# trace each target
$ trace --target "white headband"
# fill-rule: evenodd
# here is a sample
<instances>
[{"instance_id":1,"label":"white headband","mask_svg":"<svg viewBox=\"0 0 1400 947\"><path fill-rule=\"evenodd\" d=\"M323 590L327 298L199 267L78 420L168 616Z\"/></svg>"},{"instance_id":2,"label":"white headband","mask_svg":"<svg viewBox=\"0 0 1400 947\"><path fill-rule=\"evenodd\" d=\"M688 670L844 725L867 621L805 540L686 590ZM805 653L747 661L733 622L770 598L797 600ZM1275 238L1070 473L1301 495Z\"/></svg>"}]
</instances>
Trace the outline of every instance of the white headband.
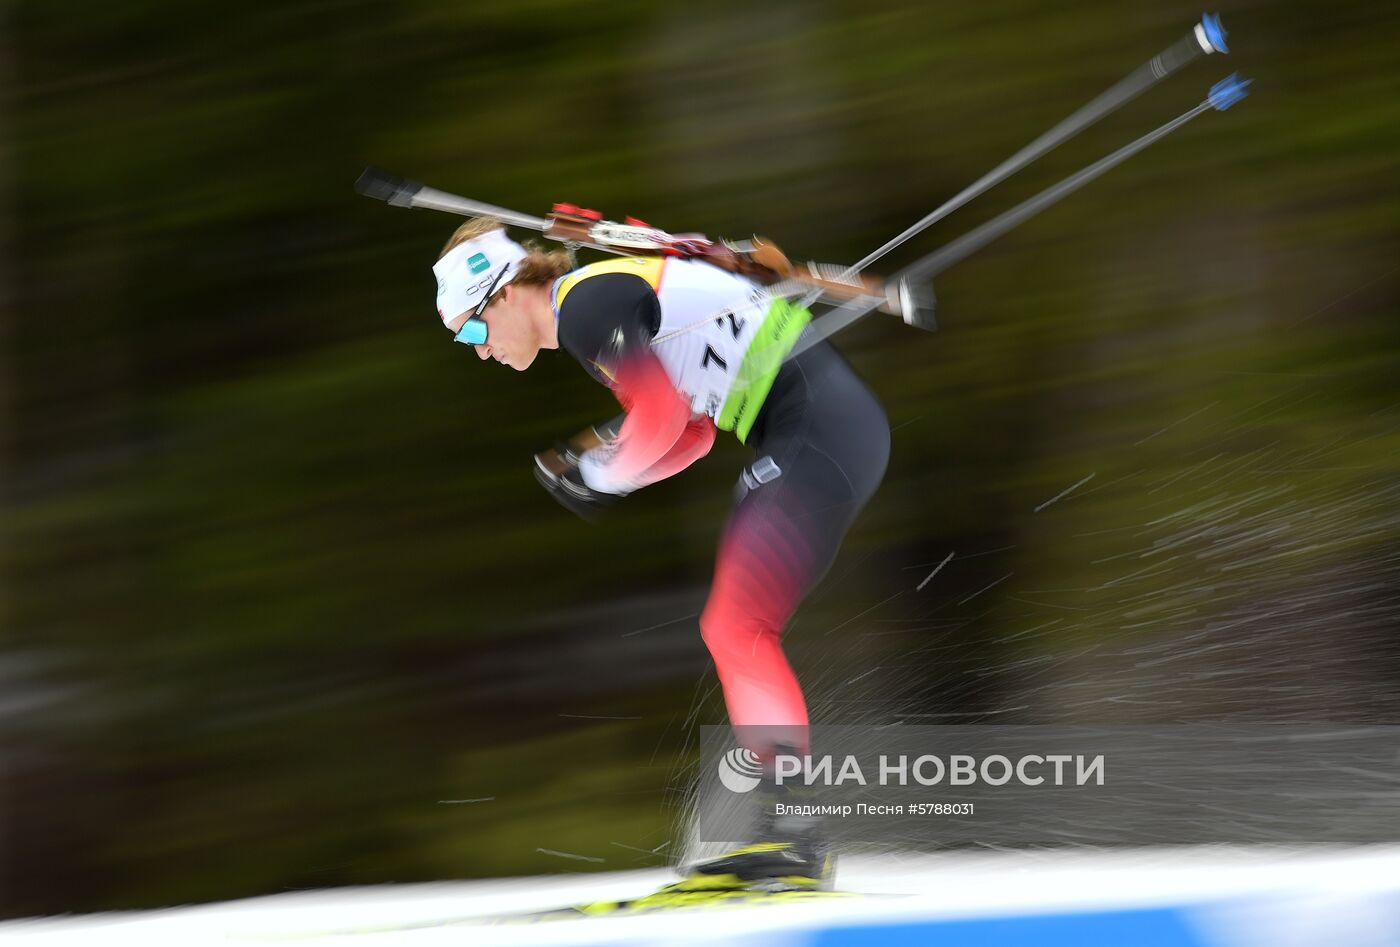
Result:
<instances>
[{"instance_id":1,"label":"white headband","mask_svg":"<svg viewBox=\"0 0 1400 947\"><path fill-rule=\"evenodd\" d=\"M432 267L437 280L437 309L445 326L462 314L476 309L483 300L483 295L507 267L513 268L495 289L510 282L518 273L517 263L527 256L526 250L507 236L504 230L493 230L456 246Z\"/></svg>"}]
</instances>

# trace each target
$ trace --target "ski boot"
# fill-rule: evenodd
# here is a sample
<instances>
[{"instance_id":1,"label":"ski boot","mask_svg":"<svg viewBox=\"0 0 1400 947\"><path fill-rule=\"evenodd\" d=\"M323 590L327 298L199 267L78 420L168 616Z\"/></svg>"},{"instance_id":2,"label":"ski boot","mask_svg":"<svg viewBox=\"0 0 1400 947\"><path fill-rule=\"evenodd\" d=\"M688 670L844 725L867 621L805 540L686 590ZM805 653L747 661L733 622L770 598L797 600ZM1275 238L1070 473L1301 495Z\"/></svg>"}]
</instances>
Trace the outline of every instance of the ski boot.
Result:
<instances>
[{"instance_id":1,"label":"ski boot","mask_svg":"<svg viewBox=\"0 0 1400 947\"><path fill-rule=\"evenodd\" d=\"M777 815L777 804L793 802L788 790L766 779L756 796L761 808L754 834L756 840L718 856L686 866L684 879L669 887L677 891L730 890L786 891L830 891L833 886L836 860L818 816Z\"/></svg>"},{"instance_id":2,"label":"ski boot","mask_svg":"<svg viewBox=\"0 0 1400 947\"><path fill-rule=\"evenodd\" d=\"M828 891L832 889L835 870L835 857L823 843L813 839L756 842L736 848L717 857L696 863L688 867L686 877L669 888L678 891L730 890L779 891Z\"/></svg>"}]
</instances>

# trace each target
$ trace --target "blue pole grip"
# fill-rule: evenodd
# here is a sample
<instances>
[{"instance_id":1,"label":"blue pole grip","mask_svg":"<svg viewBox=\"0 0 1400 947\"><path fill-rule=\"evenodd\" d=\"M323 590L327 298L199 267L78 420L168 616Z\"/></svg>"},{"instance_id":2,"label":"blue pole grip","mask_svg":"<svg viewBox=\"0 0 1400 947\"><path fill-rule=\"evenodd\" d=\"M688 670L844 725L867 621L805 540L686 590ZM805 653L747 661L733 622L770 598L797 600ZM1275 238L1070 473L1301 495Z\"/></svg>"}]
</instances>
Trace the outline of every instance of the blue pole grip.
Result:
<instances>
[{"instance_id":1,"label":"blue pole grip","mask_svg":"<svg viewBox=\"0 0 1400 947\"><path fill-rule=\"evenodd\" d=\"M1203 14L1200 26L1207 41L1214 50L1221 53L1229 53L1226 39L1228 35L1222 25L1218 14Z\"/></svg>"}]
</instances>

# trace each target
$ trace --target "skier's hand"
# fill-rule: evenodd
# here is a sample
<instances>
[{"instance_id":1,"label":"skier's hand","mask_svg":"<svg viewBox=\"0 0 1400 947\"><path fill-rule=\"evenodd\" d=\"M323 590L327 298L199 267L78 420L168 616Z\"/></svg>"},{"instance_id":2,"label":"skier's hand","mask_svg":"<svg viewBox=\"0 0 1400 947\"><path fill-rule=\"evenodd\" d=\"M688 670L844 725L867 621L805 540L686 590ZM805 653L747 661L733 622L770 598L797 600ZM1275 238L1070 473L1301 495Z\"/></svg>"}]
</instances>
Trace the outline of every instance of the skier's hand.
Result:
<instances>
[{"instance_id":1,"label":"skier's hand","mask_svg":"<svg viewBox=\"0 0 1400 947\"><path fill-rule=\"evenodd\" d=\"M589 522L595 522L619 496L593 490L585 484L577 466L577 454L567 449L556 448L534 455L534 473L537 480L562 506Z\"/></svg>"}]
</instances>

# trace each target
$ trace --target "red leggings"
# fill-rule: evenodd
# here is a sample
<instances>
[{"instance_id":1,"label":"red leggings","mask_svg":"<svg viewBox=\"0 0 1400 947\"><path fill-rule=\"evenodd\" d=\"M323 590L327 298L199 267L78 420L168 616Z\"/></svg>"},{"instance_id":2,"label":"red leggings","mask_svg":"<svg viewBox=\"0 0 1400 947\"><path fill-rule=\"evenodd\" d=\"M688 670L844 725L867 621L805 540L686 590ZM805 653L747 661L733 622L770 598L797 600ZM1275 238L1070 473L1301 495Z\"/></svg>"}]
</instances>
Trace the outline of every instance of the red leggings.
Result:
<instances>
[{"instance_id":1,"label":"red leggings","mask_svg":"<svg viewBox=\"0 0 1400 947\"><path fill-rule=\"evenodd\" d=\"M702 635L715 662L730 719L740 743L765 759L779 743L806 752L808 716L802 690L781 646L782 631L804 597L828 571L848 529L883 477L889 454L889 427L878 400L833 348L819 343L783 366L749 440L759 454L738 484L739 499L720 543L712 588L700 621Z\"/></svg>"}]
</instances>

